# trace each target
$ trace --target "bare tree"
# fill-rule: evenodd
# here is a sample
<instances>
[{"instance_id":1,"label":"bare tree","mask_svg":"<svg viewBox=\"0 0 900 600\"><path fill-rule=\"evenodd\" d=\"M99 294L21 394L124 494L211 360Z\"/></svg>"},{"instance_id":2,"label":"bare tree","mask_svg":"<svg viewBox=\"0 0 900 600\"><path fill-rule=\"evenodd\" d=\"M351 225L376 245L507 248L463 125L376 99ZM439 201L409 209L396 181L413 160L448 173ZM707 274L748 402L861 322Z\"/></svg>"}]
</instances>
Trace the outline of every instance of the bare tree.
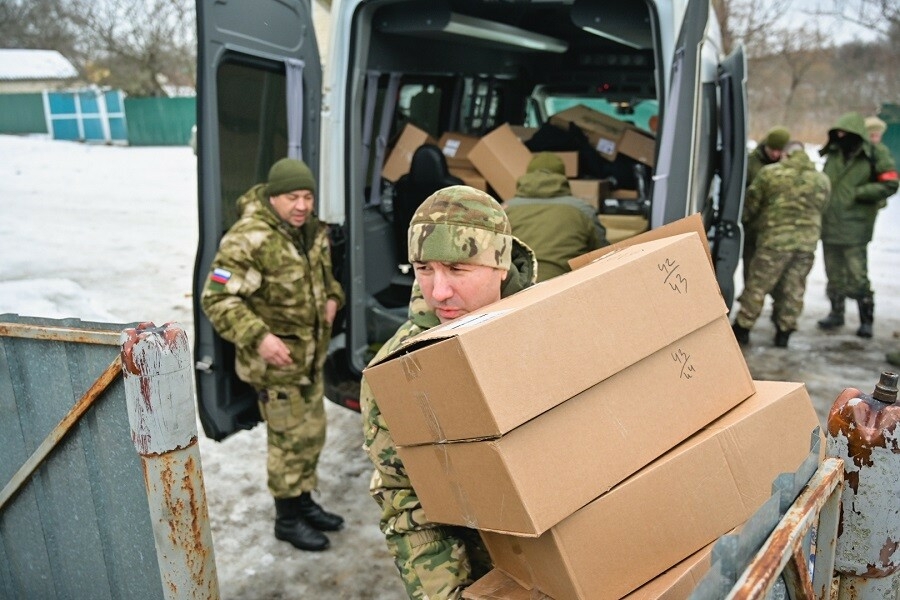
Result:
<instances>
[{"instance_id":1,"label":"bare tree","mask_svg":"<svg viewBox=\"0 0 900 600\"><path fill-rule=\"evenodd\" d=\"M729 54L739 42L743 45L749 57L766 53L766 34L777 26L791 8L793 0L712 0L713 9L722 35L724 51Z\"/></svg>"},{"instance_id":2,"label":"bare tree","mask_svg":"<svg viewBox=\"0 0 900 600\"><path fill-rule=\"evenodd\" d=\"M84 80L103 86L116 87L133 96L165 96L165 85L195 87L196 33L193 0L1 0L0 5L0 32L5 47L56 49L75 65Z\"/></svg>"},{"instance_id":3,"label":"bare tree","mask_svg":"<svg viewBox=\"0 0 900 600\"><path fill-rule=\"evenodd\" d=\"M842 20L857 24L876 32L885 37L890 35L891 30L900 26L900 0L832 0L832 9L820 11L821 13Z\"/></svg>"}]
</instances>

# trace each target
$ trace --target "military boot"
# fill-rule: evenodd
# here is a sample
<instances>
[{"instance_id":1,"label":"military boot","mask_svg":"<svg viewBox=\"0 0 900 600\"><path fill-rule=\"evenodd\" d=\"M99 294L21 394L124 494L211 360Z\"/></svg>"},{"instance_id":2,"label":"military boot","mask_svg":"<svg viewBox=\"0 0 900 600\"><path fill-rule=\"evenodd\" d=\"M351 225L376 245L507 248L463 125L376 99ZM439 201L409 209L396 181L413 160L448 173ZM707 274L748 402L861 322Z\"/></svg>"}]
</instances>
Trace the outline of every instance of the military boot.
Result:
<instances>
[{"instance_id":1,"label":"military boot","mask_svg":"<svg viewBox=\"0 0 900 600\"><path fill-rule=\"evenodd\" d=\"M817 322L819 328L826 330L833 330L842 327L844 323L845 300L844 296L836 295L829 295L831 301L832 309L827 317Z\"/></svg>"},{"instance_id":2,"label":"military boot","mask_svg":"<svg viewBox=\"0 0 900 600\"><path fill-rule=\"evenodd\" d=\"M776 347L785 348L788 346L788 341L790 336L792 332L791 330L782 330L777 327L776 332L774 339L774 344Z\"/></svg>"},{"instance_id":3,"label":"military boot","mask_svg":"<svg viewBox=\"0 0 900 600\"><path fill-rule=\"evenodd\" d=\"M322 533L306 522L301 513L299 497L283 499L275 498L276 516L274 532L276 539L289 542L298 549L310 551L321 551L327 549L330 544L329 539Z\"/></svg>"},{"instance_id":4,"label":"military boot","mask_svg":"<svg viewBox=\"0 0 900 600\"><path fill-rule=\"evenodd\" d=\"M739 325L735 322L732 326L732 329L737 340L740 345L743 346L749 345L750 341L750 330L746 328Z\"/></svg>"},{"instance_id":5,"label":"military boot","mask_svg":"<svg viewBox=\"0 0 900 600\"><path fill-rule=\"evenodd\" d=\"M874 300L872 296L866 296L858 299L858 304L860 321L860 325L856 333L857 336L864 338L873 338Z\"/></svg>"},{"instance_id":6,"label":"military boot","mask_svg":"<svg viewBox=\"0 0 900 600\"><path fill-rule=\"evenodd\" d=\"M339 515L327 512L313 500L309 492L304 492L297 500L299 513L310 526L320 531L336 531L342 529L345 520Z\"/></svg>"}]
</instances>

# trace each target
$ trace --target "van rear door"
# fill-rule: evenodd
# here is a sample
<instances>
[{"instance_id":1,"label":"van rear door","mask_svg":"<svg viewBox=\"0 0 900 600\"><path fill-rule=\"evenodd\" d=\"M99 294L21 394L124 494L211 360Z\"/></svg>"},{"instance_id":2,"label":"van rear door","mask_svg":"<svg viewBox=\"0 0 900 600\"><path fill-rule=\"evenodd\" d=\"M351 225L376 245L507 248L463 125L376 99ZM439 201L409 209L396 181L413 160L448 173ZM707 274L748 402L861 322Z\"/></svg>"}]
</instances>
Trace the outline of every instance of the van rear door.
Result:
<instances>
[{"instance_id":1,"label":"van rear door","mask_svg":"<svg viewBox=\"0 0 900 600\"><path fill-rule=\"evenodd\" d=\"M198 46L198 90L197 103L198 151L199 237L194 273L193 296L195 378L200 421L207 436L218 441L241 429L251 429L260 419L253 390L234 376L234 347L217 335L199 306L200 296L221 236L237 219L235 200L254 184L265 181L270 165L286 155L304 160L318 177L321 91L321 67L309 0L255 0L251 2L224 2L220 0L197 0Z\"/></svg>"},{"instance_id":2,"label":"van rear door","mask_svg":"<svg viewBox=\"0 0 900 600\"><path fill-rule=\"evenodd\" d=\"M746 167L746 116L744 58L741 48L719 64L720 49L714 46L719 36L711 36L708 28L716 26L710 19L710 3L706 0L689 0L671 65L669 94L663 114L656 171L654 179L650 225L652 229L698 212L703 216L718 274L724 275L720 282L726 303L730 308L734 295L733 274L741 244L740 215L742 210L744 171Z\"/></svg>"}]
</instances>

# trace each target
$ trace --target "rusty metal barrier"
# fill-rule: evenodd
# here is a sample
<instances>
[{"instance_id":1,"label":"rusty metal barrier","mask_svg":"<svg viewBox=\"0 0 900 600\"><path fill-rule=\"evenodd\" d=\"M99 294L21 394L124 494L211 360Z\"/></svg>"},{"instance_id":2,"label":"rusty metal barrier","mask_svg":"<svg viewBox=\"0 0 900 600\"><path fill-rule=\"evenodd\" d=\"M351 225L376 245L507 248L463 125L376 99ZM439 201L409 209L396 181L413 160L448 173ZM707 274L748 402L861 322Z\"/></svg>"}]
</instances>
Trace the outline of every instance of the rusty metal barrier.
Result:
<instances>
[{"instance_id":1,"label":"rusty metal barrier","mask_svg":"<svg viewBox=\"0 0 900 600\"><path fill-rule=\"evenodd\" d=\"M77 319L49 319L0 315L0 425L0 598L140 598L144 599L219 598L219 593L198 448L192 384L192 359L185 333L172 323L159 328L146 324L127 329L127 325L83 322Z\"/></svg>"}]
</instances>

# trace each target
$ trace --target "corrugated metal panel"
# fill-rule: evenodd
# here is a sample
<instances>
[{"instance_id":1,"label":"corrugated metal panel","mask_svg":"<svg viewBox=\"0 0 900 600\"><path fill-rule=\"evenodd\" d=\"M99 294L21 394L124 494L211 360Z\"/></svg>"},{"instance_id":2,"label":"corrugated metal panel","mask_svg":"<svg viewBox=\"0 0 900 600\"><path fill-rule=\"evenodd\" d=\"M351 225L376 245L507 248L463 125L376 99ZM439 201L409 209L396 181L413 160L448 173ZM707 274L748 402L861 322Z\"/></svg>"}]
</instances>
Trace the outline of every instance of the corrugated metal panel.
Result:
<instances>
[{"instance_id":1,"label":"corrugated metal panel","mask_svg":"<svg viewBox=\"0 0 900 600\"><path fill-rule=\"evenodd\" d=\"M164 598L140 460L131 441L122 377L118 376L0 511L0 598L60 598ZM118 345L0 336L0 486L2 488L119 353ZM98 338L117 339L117 334L130 325L84 322L77 319L60 320L0 315L0 323L31 325L34 329L71 328L97 330L98 336L83 336L95 342Z\"/></svg>"}]
</instances>

